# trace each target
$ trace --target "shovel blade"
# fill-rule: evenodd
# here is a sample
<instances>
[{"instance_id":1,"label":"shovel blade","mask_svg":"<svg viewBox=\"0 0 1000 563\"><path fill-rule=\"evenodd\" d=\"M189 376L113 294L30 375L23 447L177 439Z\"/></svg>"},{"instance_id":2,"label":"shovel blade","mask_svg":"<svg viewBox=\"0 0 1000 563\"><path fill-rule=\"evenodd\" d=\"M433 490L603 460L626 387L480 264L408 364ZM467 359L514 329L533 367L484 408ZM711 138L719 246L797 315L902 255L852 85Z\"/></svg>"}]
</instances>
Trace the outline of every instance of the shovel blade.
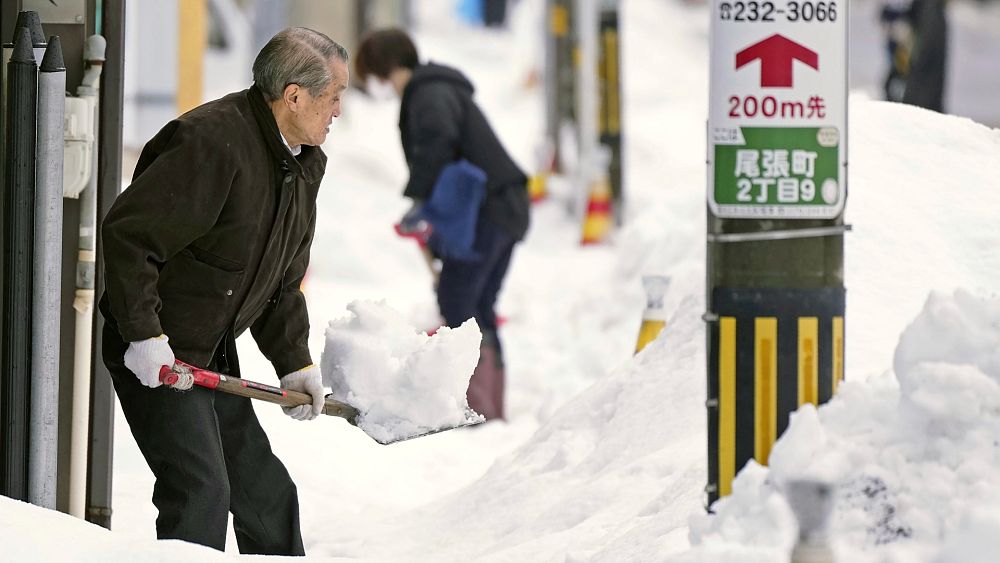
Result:
<instances>
[{"instance_id":1,"label":"shovel blade","mask_svg":"<svg viewBox=\"0 0 1000 563\"><path fill-rule=\"evenodd\" d=\"M305 393L283 389L252 381L220 374L192 366L178 360L173 367L163 366L160 372L160 379L164 384L172 386L178 382L177 373L193 375L194 385L225 393L264 401L288 407L312 404L312 398ZM410 435L393 437L389 440L383 440L366 433L377 442L384 445L404 441L461 427L479 424L485 421L484 417L466 407L464 421L456 425L433 429L422 429ZM355 407L335 399L327 394L322 414L343 418L358 427L359 412Z\"/></svg>"},{"instance_id":2,"label":"shovel blade","mask_svg":"<svg viewBox=\"0 0 1000 563\"><path fill-rule=\"evenodd\" d=\"M387 445L402 442L454 429L459 428L477 425L485 422L485 418L480 415L471 409L466 409L464 421L458 424L434 429L427 428L421 429L413 434L402 436L396 436L391 439L384 440L373 436L371 436L378 444Z\"/></svg>"}]
</instances>

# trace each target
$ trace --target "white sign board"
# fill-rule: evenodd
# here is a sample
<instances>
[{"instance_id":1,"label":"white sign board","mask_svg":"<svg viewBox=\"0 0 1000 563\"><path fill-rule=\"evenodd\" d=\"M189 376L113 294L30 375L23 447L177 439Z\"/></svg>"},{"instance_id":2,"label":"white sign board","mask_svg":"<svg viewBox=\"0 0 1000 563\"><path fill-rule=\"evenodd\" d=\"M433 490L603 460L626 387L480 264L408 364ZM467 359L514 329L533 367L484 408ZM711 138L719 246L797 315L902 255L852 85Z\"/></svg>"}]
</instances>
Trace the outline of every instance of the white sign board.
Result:
<instances>
[{"instance_id":1,"label":"white sign board","mask_svg":"<svg viewBox=\"0 0 1000 563\"><path fill-rule=\"evenodd\" d=\"M713 0L711 30L711 73L708 136L708 203L715 216L728 218L831 219L843 212L846 194L847 124L847 2L843 0L821 1L731 1Z\"/></svg>"}]
</instances>

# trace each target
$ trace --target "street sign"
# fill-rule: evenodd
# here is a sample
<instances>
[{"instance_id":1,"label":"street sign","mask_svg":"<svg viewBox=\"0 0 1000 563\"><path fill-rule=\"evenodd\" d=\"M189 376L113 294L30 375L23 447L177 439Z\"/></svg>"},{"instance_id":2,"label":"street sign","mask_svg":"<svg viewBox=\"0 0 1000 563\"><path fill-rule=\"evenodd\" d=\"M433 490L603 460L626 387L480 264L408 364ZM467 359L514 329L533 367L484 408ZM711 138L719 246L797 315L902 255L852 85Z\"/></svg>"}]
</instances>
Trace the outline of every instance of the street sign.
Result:
<instances>
[{"instance_id":1,"label":"street sign","mask_svg":"<svg viewBox=\"0 0 1000 563\"><path fill-rule=\"evenodd\" d=\"M834 219L843 211L846 194L847 122L847 0L712 1L710 111L708 127L708 203L714 215L723 218Z\"/></svg>"}]
</instances>

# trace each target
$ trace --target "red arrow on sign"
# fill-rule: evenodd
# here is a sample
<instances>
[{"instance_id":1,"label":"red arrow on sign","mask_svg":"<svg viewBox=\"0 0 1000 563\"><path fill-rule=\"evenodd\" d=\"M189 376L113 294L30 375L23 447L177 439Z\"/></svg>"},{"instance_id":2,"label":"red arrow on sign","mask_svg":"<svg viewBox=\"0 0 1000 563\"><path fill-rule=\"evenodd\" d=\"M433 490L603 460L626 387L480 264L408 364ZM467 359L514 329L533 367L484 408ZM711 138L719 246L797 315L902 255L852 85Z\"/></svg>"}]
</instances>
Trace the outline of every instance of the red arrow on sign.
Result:
<instances>
[{"instance_id":1,"label":"red arrow on sign","mask_svg":"<svg viewBox=\"0 0 1000 563\"><path fill-rule=\"evenodd\" d=\"M760 87L791 87L793 83L792 65L794 60L798 60L813 68L818 70L818 54L811 50L779 34L775 34L736 53L736 70L759 58L761 62Z\"/></svg>"}]
</instances>

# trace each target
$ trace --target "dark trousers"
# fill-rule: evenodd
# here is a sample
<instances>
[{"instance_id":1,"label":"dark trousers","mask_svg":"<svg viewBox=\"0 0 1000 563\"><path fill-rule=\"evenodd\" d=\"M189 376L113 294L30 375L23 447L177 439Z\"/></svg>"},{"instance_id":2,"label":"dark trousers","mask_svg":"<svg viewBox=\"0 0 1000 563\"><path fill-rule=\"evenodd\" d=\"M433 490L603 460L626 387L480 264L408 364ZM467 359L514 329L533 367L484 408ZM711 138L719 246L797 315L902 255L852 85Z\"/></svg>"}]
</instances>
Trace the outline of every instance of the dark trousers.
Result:
<instances>
[{"instance_id":1,"label":"dark trousers","mask_svg":"<svg viewBox=\"0 0 1000 563\"><path fill-rule=\"evenodd\" d=\"M506 17L507 0L484 0L483 5L483 10L484 24L489 27L500 27L504 25Z\"/></svg>"},{"instance_id":2,"label":"dark trousers","mask_svg":"<svg viewBox=\"0 0 1000 563\"><path fill-rule=\"evenodd\" d=\"M103 353L124 413L136 442L156 479L152 499L158 510L156 525L158 539L179 539L224 551L229 511L233 513L235 533L240 552L246 554L285 555L305 555L300 530L297 491L286 469L273 453L248 398L219 393L196 386L185 392L178 392L165 386L151 389L141 385L134 374L124 366L123 356L127 346L113 327L106 325L103 336ZM209 369L225 373L231 372L224 351L235 343L230 341L230 346L221 346Z\"/></svg>"},{"instance_id":3,"label":"dark trousers","mask_svg":"<svg viewBox=\"0 0 1000 563\"><path fill-rule=\"evenodd\" d=\"M444 260L437 285L437 294L439 309L449 327L455 328L470 318L475 318L483 334L480 363L470 381L468 396L470 407L489 418L503 418L504 373L501 347L497 332L497 323L494 307L504 278L507 272L516 239L504 230L481 216L477 225L474 250L479 256L478 260L472 261Z\"/></svg>"}]
</instances>

